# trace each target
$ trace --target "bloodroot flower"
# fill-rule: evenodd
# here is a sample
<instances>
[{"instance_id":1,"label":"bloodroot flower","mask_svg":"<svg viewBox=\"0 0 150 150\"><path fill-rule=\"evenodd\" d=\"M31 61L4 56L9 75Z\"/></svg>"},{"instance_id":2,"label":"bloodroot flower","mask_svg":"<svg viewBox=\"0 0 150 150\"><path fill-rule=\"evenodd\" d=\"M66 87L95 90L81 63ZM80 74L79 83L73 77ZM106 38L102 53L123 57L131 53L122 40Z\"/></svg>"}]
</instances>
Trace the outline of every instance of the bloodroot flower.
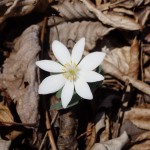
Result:
<instances>
[{"instance_id":1,"label":"bloodroot flower","mask_svg":"<svg viewBox=\"0 0 150 150\"><path fill-rule=\"evenodd\" d=\"M93 96L89 86L87 83L95 82L103 80L104 78L102 75L94 71L93 70L99 66L103 60L105 56L105 53L101 52L94 52L87 55L81 60L83 53L85 45L85 38L81 38L74 46L71 55L67 47L60 42L56 40L52 42L52 50L54 54L58 61L59 62L57 62L50 60L45 60L37 61L36 64L37 66L46 71L54 73L56 73L50 76L49 76L43 80L39 87L39 94L44 94L53 93L61 89L62 87L61 99L63 108L66 108L70 101L71 101L74 91L75 90L77 94L81 97L85 99L93 99Z\"/></svg>"}]
</instances>

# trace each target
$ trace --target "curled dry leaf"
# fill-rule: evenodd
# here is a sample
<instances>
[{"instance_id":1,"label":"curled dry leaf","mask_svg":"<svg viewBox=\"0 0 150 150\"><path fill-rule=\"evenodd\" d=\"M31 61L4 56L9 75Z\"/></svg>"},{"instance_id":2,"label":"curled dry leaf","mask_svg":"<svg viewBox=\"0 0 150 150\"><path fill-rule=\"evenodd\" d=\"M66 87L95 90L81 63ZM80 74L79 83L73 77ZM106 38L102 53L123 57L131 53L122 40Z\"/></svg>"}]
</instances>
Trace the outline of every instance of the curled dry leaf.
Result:
<instances>
[{"instance_id":1,"label":"curled dry leaf","mask_svg":"<svg viewBox=\"0 0 150 150\"><path fill-rule=\"evenodd\" d=\"M100 136L100 142L104 142L109 140L110 132L110 121L108 117L105 117L105 129Z\"/></svg>"},{"instance_id":2,"label":"curled dry leaf","mask_svg":"<svg viewBox=\"0 0 150 150\"><path fill-rule=\"evenodd\" d=\"M150 12L150 6L146 6L148 7L144 7L144 9L136 14L136 15L138 18L142 26L143 24L143 27L148 19Z\"/></svg>"},{"instance_id":3,"label":"curled dry leaf","mask_svg":"<svg viewBox=\"0 0 150 150\"><path fill-rule=\"evenodd\" d=\"M11 125L6 123L7 122L13 122L14 120L14 119L8 107L4 105L0 104L0 125L1 123L5 125Z\"/></svg>"},{"instance_id":4,"label":"curled dry leaf","mask_svg":"<svg viewBox=\"0 0 150 150\"><path fill-rule=\"evenodd\" d=\"M122 14L133 15L134 17L134 12L133 11L122 8L114 8L113 11L118 13L122 13L120 14L124 13Z\"/></svg>"},{"instance_id":5,"label":"curled dry leaf","mask_svg":"<svg viewBox=\"0 0 150 150\"><path fill-rule=\"evenodd\" d=\"M143 44L142 47L143 53L144 51L143 56L143 77L145 82L149 82L150 80L150 62L149 64L150 60L150 56L149 58L150 50L150 44Z\"/></svg>"},{"instance_id":6,"label":"curled dry leaf","mask_svg":"<svg viewBox=\"0 0 150 150\"><path fill-rule=\"evenodd\" d=\"M143 141L144 140L148 140L146 139L150 140L150 131L146 131L148 132L143 133L137 137L136 142Z\"/></svg>"},{"instance_id":7,"label":"curled dry leaf","mask_svg":"<svg viewBox=\"0 0 150 150\"><path fill-rule=\"evenodd\" d=\"M135 5L136 5L134 0L125 0L127 1L121 0L123 1L113 1L115 2L111 3L111 6L109 3L108 7L109 6L107 9L110 7L110 8L114 8L118 7L122 8L120 7L130 9L135 7Z\"/></svg>"},{"instance_id":8,"label":"curled dry leaf","mask_svg":"<svg viewBox=\"0 0 150 150\"><path fill-rule=\"evenodd\" d=\"M119 1L120 0L116 1L114 3L113 2L111 7L110 5L110 8L114 7L118 7L129 8L127 9L131 8L134 8L141 5L146 5L150 3L150 0L121 0Z\"/></svg>"},{"instance_id":9,"label":"curled dry leaf","mask_svg":"<svg viewBox=\"0 0 150 150\"><path fill-rule=\"evenodd\" d=\"M124 119L120 129L120 134L121 134L125 131L126 131L128 135L129 135L131 140L133 141L131 142L135 142L137 138L138 137L144 133L145 133L145 130L139 128L135 125L128 119ZM115 124L117 126L115 127L119 127L117 125L119 124ZM113 134L114 136L116 135L114 134Z\"/></svg>"},{"instance_id":10,"label":"curled dry leaf","mask_svg":"<svg viewBox=\"0 0 150 150\"><path fill-rule=\"evenodd\" d=\"M138 143L134 145L129 149L132 150L149 150L150 146L150 140L145 140L147 141L144 141L138 144Z\"/></svg>"},{"instance_id":11,"label":"curled dry leaf","mask_svg":"<svg viewBox=\"0 0 150 150\"><path fill-rule=\"evenodd\" d=\"M125 112L125 116L124 119L126 119L130 120L133 124L142 129L149 130L150 130L150 122L149 118L150 114L150 110L149 107L134 107L136 108L131 108L131 110Z\"/></svg>"},{"instance_id":12,"label":"curled dry leaf","mask_svg":"<svg viewBox=\"0 0 150 150\"><path fill-rule=\"evenodd\" d=\"M95 14L98 19L103 23L107 25L110 25L116 28L120 28L128 30L137 30L141 29L141 26L137 23L136 22L134 19L129 18L129 17L116 14L109 13L105 14L103 13L92 5L86 0L81 0L86 6L89 11L93 12L93 14Z\"/></svg>"},{"instance_id":13,"label":"curled dry leaf","mask_svg":"<svg viewBox=\"0 0 150 150\"><path fill-rule=\"evenodd\" d=\"M96 133L101 129L105 127L105 115L103 111L102 113L98 113L98 114L95 119L96 120L96 124L95 127Z\"/></svg>"},{"instance_id":14,"label":"curled dry leaf","mask_svg":"<svg viewBox=\"0 0 150 150\"><path fill-rule=\"evenodd\" d=\"M37 60L37 55L40 50L39 41L38 37L40 28L36 25L33 25L25 30L20 37L17 38L14 42L14 49L11 53L9 57L5 60L3 67L3 72L0 76L0 89L5 89L8 93L12 100L13 99L15 103L16 101L16 108L22 122L25 123L35 123L37 120L37 114L38 102L39 98L37 90L38 90L38 75L35 63Z\"/></svg>"},{"instance_id":15,"label":"curled dry leaf","mask_svg":"<svg viewBox=\"0 0 150 150\"><path fill-rule=\"evenodd\" d=\"M86 140L86 146L87 144L86 149L87 150L91 150L91 148L95 142L96 138L96 134L95 129L94 127L90 136L90 139Z\"/></svg>"},{"instance_id":16,"label":"curled dry leaf","mask_svg":"<svg viewBox=\"0 0 150 150\"><path fill-rule=\"evenodd\" d=\"M150 32L145 38L146 41L149 42L150 42Z\"/></svg>"},{"instance_id":17,"label":"curled dry leaf","mask_svg":"<svg viewBox=\"0 0 150 150\"><path fill-rule=\"evenodd\" d=\"M110 54L108 54L102 64L102 67L105 73L107 73L125 82L128 80L134 87L143 92L146 94L150 95L150 86L144 82L139 80L137 80L139 67L139 48L137 40L135 39L133 42L131 47L127 47L127 46L121 48L117 48L111 51Z\"/></svg>"},{"instance_id":18,"label":"curled dry leaf","mask_svg":"<svg viewBox=\"0 0 150 150\"><path fill-rule=\"evenodd\" d=\"M128 136L126 132L124 132L121 136L115 139L110 140L105 142L99 143L94 144L94 146L90 149L93 150L120 150L127 144L129 140Z\"/></svg>"},{"instance_id":19,"label":"curled dry leaf","mask_svg":"<svg viewBox=\"0 0 150 150\"><path fill-rule=\"evenodd\" d=\"M66 45L70 48L72 48L76 41L82 37L85 37L86 41L86 45L85 48L86 50L90 50L94 48L96 44L96 41L100 38L101 38L107 34L112 30L115 28L109 28L104 26L99 22L85 21L81 21L83 22L77 22L73 23L69 22L70 23L63 23L58 25L57 24L57 29L56 28L55 26L51 28L50 37L50 43L52 43L52 41L57 39L61 41L62 43ZM57 31L58 28L59 36L59 38Z\"/></svg>"},{"instance_id":20,"label":"curled dry leaf","mask_svg":"<svg viewBox=\"0 0 150 150\"><path fill-rule=\"evenodd\" d=\"M82 4L79 0L75 0L72 2L69 0L64 0L66 1L62 1L64 2L62 3L57 4L59 5L51 6L59 12L61 16L67 20L77 19L84 18L95 18L95 15L91 13L91 12L87 10L83 3Z\"/></svg>"},{"instance_id":21,"label":"curled dry leaf","mask_svg":"<svg viewBox=\"0 0 150 150\"><path fill-rule=\"evenodd\" d=\"M126 16L123 16L116 14L111 13L103 14L101 11L102 8L104 9L103 7L100 7L101 9L97 9L91 2L84 0L80 0L84 3L79 2L81 1L76 0L72 2L68 0L66 0L61 3L57 4L59 5L51 6L59 12L61 16L67 20L79 19L88 18L97 18L103 23L107 25L110 25L114 27L115 28L121 28L129 30L138 30L141 28L139 24L135 22L135 20ZM131 11L130 10L126 10L122 8L120 11L121 12L122 12L129 15L133 15L135 14ZM111 4L109 3L104 3L108 5L104 7L108 9L111 7ZM86 8L85 6L86 4Z\"/></svg>"},{"instance_id":22,"label":"curled dry leaf","mask_svg":"<svg viewBox=\"0 0 150 150\"><path fill-rule=\"evenodd\" d=\"M20 16L25 15L31 12L40 1L41 0L29 0L31 1L27 0L22 1L18 0L1 0L0 3L0 8L1 12L0 17L0 23L1 23L9 17L16 16Z\"/></svg>"},{"instance_id":23,"label":"curled dry leaf","mask_svg":"<svg viewBox=\"0 0 150 150\"><path fill-rule=\"evenodd\" d=\"M136 5L139 5L143 3L144 5L148 5L150 2L150 0L134 0Z\"/></svg>"}]
</instances>

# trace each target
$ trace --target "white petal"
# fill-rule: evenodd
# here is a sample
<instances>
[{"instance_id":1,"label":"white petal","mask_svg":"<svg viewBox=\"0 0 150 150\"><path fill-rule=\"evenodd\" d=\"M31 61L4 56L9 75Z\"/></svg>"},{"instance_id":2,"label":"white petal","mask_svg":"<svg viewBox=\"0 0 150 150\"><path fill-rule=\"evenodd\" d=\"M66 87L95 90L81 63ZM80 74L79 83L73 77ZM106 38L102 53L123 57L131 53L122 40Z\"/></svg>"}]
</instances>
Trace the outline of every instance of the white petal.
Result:
<instances>
[{"instance_id":1,"label":"white petal","mask_svg":"<svg viewBox=\"0 0 150 150\"><path fill-rule=\"evenodd\" d=\"M64 65L69 62L70 62L71 58L70 53L66 47L65 45L60 42L56 40L54 42L53 40L52 46L52 50L55 56L60 63Z\"/></svg>"},{"instance_id":2,"label":"white petal","mask_svg":"<svg viewBox=\"0 0 150 150\"><path fill-rule=\"evenodd\" d=\"M43 80L39 87L39 94L46 94L53 93L57 91L63 87L66 81L66 80L62 74L57 74L59 75L52 75L48 77Z\"/></svg>"},{"instance_id":3,"label":"white petal","mask_svg":"<svg viewBox=\"0 0 150 150\"><path fill-rule=\"evenodd\" d=\"M69 81L68 80L65 84L65 85L62 90L61 99L63 108L66 108L69 103L70 102L73 95L74 89L74 83Z\"/></svg>"},{"instance_id":4,"label":"white petal","mask_svg":"<svg viewBox=\"0 0 150 150\"><path fill-rule=\"evenodd\" d=\"M42 61L37 61L36 64L37 66L46 71L51 72L63 72L63 68L65 68L60 64L56 62L49 60L40 60Z\"/></svg>"},{"instance_id":5,"label":"white petal","mask_svg":"<svg viewBox=\"0 0 150 150\"><path fill-rule=\"evenodd\" d=\"M84 80L78 79L77 79L75 83L75 89L78 95L83 98L86 99L93 99L93 96L89 86Z\"/></svg>"},{"instance_id":6,"label":"white petal","mask_svg":"<svg viewBox=\"0 0 150 150\"><path fill-rule=\"evenodd\" d=\"M99 66L103 60L106 54L103 52L94 52L92 53L91 53L84 57L83 60L79 63L78 67L81 69L89 70L93 70Z\"/></svg>"},{"instance_id":7,"label":"white petal","mask_svg":"<svg viewBox=\"0 0 150 150\"><path fill-rule=\"evenodd\" d=\"M85 38L81 38L74 46L72 52L71 58L74 63L78 64L82 57L85 45Z\"/></svg>"},{"instance_id":8,"label":"white petal","mask_svg":"<svg viewBox=\"0 0 150 150\"><path fill-rule=\"evenodd\" d=\"M82 70L79 72L79 78L81 78L87 82L95 82L99 81L104 80L104 77L100 74L94 71Z\"/></svg>"}]
</instances>

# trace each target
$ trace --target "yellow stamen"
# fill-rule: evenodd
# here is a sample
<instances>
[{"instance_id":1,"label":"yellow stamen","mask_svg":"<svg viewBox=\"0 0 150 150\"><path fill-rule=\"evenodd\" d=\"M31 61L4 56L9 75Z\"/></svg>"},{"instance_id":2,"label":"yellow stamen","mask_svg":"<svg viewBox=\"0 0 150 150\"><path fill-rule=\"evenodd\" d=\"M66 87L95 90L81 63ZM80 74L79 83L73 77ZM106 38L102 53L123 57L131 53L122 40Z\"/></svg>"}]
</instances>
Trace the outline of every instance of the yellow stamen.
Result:
<instances>
[{"instance_id":1,"label":"yellow stamen","mask_svg":"<svg viewBox=\"0 0 150 150\"><path fill-rule=\"evenodd\" d=\"M71 62L64 65L64 74L62 75L66 76L64 77L71 81L76 80L76 79L78 76L78 68L76 64L71 61Z\"/></svg>"}]
</instances>

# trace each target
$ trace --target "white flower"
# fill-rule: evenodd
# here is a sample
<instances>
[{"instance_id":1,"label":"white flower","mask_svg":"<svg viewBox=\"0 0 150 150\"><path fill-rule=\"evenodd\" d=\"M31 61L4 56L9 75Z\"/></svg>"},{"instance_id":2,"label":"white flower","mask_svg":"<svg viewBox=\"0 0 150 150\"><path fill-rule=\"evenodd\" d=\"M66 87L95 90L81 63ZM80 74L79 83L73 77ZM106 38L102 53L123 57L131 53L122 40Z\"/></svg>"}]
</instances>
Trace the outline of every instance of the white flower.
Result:
<instances>
[{"instance_id":1,"label":"white flower","mask_svg":"<svg viewBox=\"0 0 150 150\"><path fill-rule=\"evenodd\" d=\"M45 60L37 61L36 64L37 66L46 71L54 73L58 73L57 74L49 76L43 80L39 87L39 94L44 94L53 93L57 91L62 88L61 99L63 108L66 108L69 103L70 102L74 92L74 89L79 96L85 99L93 99L93 96L89 86L87 83L99 81L104 79L104 77L93 70L99 66L103 60L105 56L105 53L101 52L95 52L91 53L86 56L81 60L83 53L85 45L85 38L82 38L75 44L71 55L68 50L65 45L64 45L60 42L55 40L52 44L52 50L55 56L60 63L50 60Z\"/></svg>"}]
</instances>

